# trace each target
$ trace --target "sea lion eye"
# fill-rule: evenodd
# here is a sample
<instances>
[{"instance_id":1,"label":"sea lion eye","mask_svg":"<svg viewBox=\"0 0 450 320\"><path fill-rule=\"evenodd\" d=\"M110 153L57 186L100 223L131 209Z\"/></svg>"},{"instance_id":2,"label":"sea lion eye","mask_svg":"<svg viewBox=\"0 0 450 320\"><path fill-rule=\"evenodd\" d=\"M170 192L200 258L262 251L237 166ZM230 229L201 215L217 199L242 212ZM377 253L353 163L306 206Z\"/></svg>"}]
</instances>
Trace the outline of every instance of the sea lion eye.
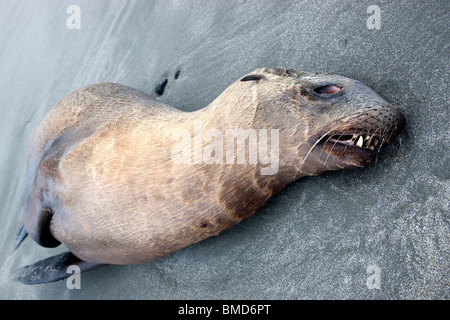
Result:
<instances>
[{"instance_id":1,"label":"sea lion eye","mask_svg":"<svg viewBox=\"0 0 450 320\"><path fill-rule=\"evenodd\" d=\"M255 81L263 79L265 77L262 75L249 75L244 77L239 81L243 82L248 81Z\"/></svg>"},{"instance_id":2,"label":"sea lion eye","mask_svg":"<svg viewBox=\"0 0 450 320\"><path fill-rule=\"evenodd\" d=\"M315 92L322 95L323 94L333 94L341 90L342 88L341 86L335 85L326 85L314 89Z\"/></svg>"}]
</instances>

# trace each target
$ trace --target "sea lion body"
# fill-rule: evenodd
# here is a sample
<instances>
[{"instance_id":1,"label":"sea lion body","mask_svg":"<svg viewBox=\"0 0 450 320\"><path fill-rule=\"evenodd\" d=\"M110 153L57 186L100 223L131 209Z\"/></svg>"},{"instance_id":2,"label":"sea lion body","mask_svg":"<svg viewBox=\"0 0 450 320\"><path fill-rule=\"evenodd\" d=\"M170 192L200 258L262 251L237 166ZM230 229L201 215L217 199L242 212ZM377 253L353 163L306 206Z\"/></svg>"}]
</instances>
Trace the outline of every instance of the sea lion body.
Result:
<instances>
[{"instance_id":1,"label":"sea lion body","mask_svg":"<svg viewBox=\"0 0 450 320\"><path fill-rule=\"evenodd\" d=\"M184 112L163 104L132 88L117 84L107 83L88 86L68 95L51 110L33 135L29 149L27 178L28 188L25 210L25 229L35 241L44 246L53 247L63 242L75 256L85 261L101 264L130 264L146 262L217 234L251 215L288 184L303 176L319 174L327 170L337 170L370 164L379 145L392 142L404 127L405 121L401 113L366 86L354 80L335 75L266 68L257 70L231 85L207 107L194 112ZM277 151L269 142L267 153L278 151L278 166L273 174L261 174L266 164L250 162L250 148L246 152L246 163L230 163L226 158L226 129L274 130L267 139L274 141L278 133ZM181 142L172 135L177 131L192 133L221 132L224 146L221 161L219 148L213 149L215 163L202 161L213 140L204 136L199 140L192 140L190 161L181 163L174 161L174 148Z\"/></svg>"}]
</instances>

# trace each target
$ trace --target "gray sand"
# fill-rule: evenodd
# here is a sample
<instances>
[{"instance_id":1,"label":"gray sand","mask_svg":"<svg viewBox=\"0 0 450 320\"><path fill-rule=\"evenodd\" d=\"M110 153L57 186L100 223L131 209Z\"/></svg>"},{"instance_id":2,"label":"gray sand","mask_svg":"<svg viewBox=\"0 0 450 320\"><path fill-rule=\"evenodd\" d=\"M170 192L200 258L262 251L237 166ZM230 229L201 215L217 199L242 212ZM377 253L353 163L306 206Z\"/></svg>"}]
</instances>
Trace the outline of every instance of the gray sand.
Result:
<instances>
[{"instance_id":1,"label":"gray sand","mask_svg":"<svg viewBox=\"0 0 450 320\"><path fill-rule=\"evenodd\" d=\"M0 201L1 205L0 244L0 299L241 299L438 299L449 298L449 116L449 1L131 1L2 1L0 5L0 129ZM65 251L63 247L46 250L28 238L16 252L12 252L15 235L23 220L21 209L25 194L25 162L28 142L33 130L52 106L71 91L96 82L117 82L137 88L168 104L183 110L195 110L207 105L230 84L251 70L266 66L285 67L308 71L319 70L336 73L362 81L401 109L407 120L407 132L396 145L383 153L377 164L368 168L326 174L298 181L280 193L256 214L222 234L147 264L128 266L110 266L82 274L80 290L68 290L65 280L45 285L26 286L10 280L11 273L19 267ZM374 4L381 8L381 29L367 29L367 6ZM80 6L81 29L69 30L66 25L68 5ZM367 287L368 267L373 265L380 271L380 290ZM157 96L153 89L165 77L169 78L163 96ZM179 69L179 79L173 79Z\"/></svg>"}]
</instances>

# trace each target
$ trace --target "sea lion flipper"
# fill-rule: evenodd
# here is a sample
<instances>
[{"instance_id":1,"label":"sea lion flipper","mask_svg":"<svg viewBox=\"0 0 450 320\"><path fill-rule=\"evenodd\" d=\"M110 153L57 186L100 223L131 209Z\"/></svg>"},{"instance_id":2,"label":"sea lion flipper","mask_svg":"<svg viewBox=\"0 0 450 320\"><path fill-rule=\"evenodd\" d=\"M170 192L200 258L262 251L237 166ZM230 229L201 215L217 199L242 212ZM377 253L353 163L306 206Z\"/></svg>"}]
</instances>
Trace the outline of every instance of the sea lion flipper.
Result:
<instances>
[{"instance_id":1,"label":"sea lion flipper","mask_svg":"<svg viewBox=\"0 0 450 320\"><path fill-rule=\"evenodd\" d=\"M26 230L24 225L22 225L18 232L16 236L15 242L13 250L15 251L20 245L27 236L28 234Z\"/></svg>"},{"instance_id":2,"label":"sea lion flipper","mask_svg":"<svg viewBox=\"0 0 450 320\"><path fill-rule=\"evenodd\" d=\"M25 266L17 270L14 276L14 279L25 284L39 284L52 282L66 278L73 274L68 270L68 267L74 265L79 267L81 272L95 269L105 265L92 263L81 260L70 252L66 252L61 254L39 261L31 265Z\"/></svg>"}]
</instances>

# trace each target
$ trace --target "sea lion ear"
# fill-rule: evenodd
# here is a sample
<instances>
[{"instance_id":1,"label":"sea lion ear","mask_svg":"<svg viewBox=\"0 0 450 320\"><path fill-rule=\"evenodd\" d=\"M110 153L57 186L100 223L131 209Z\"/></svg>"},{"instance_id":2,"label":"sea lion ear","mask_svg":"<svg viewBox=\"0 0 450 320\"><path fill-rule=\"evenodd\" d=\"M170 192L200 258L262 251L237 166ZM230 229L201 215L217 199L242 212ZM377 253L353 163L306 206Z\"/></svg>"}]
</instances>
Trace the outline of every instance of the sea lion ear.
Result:
<instances>
[{"instance_id":1,"label":"sea lion ear","mask_svg":"<svg viewBox=\"0 0 450 320\"><path fill-rule=\"evenodd\" d=\"M241 82L250 81L257 81L262 79L266 79L265 78L263 75L251 74L253 75L249 75L244 77L240 80Z\"/></svg>"}]
</instances>

